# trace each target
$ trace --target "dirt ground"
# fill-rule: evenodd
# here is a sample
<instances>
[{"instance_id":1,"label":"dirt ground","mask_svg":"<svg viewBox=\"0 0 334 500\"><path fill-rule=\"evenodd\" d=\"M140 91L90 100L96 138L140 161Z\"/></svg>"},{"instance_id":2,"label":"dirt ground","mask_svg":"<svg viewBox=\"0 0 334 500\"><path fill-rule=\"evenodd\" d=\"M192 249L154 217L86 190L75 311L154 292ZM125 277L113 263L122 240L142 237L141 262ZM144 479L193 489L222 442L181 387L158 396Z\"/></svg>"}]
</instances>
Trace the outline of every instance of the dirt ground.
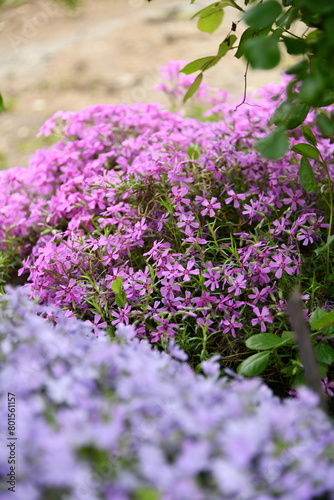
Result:
<instances>
[{"instance_id":1,"label":"dirt ground","mask_svg":"<svg viewBox=\"0 0 334 500\"><path fill-rule=\"evenodd\" d=\"M199 32L195 20L189 21L191 15L209 2L197 0L195 6L190 4L190 0L155 0L150 4L145 0L83 0L79 9L70 11L49 0L30 0L12 8L3 8L0 13L0 90L3 95L8 111L0 115L0 168L28 165L28 156L38 147L44 144L35 137L42 123L57 110L76 110L98 103L166 102L162 94L152 90L160 81L158 67L170 60L186 59L190 61L197 58L215 54L218 45L230 30L233 21L239 21L237 10L227 7L223 25L214 35ZM228 53L223 63L209 71L205 81L212 86L226 90L239 99L243 93L245 64ZM279 68L272 71L250 71L248 78L248 90L252 91L271 81L278 82L285 60ZM237 34L243 32L239 24Z\"/></svg>"}]
</instances>

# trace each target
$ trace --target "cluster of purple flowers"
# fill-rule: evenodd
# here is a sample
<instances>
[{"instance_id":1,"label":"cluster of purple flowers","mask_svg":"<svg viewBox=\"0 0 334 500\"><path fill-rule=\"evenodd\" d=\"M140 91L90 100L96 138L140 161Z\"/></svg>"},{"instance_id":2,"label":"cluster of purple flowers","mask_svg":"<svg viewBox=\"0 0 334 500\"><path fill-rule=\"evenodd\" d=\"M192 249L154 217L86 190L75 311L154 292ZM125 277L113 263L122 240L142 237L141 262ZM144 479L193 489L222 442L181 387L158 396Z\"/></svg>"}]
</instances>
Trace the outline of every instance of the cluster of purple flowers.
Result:
<instances>
[{"instance_id":1,"label":"cluster of purple flowers","mask_svg":"<svg viewBox=\"0 0 334 500\"><path fill-rule=\"evenodd\" d=\"M220 378L217 357L202 363L203 375L195 374L186 362L186 356L172 340L169 345L169 355L152 348L148 341L135 338L135 328L119 323L114 343L101 329L95 337L85 322L67 318L61 310L44 306L37 306L26 297L23 289L7 289L7 294L0 297L0 336L2 369L0 373L0 420L2 430L7 426L7 392L15 393L18 431L16 495L27 500L55 499L60 500L129 500L135 498L152 498L159 500L253 500L333 498L334 484L334 429L329 419L317 406L316 397L306 389L300 390L298 398L281 401L258 379ZM8 471L6 446L0 446L0 475L5 478ZM1 499L10 500L13 494L2 481Z\"/></svg>"},{"instance_id":2,"label":"cluster of purple flowers","mask_svg":"<svg viewBox=\"0 0 334 500\"><path fill-rule=\"evenodd\" d=\"M23 259L22 273L27 273L31 296L46 304L55 304L90 322L93 330L99 322L114 327L119 323L133 324L138 334L156 341L177 335L181 320L186 330L236 337L251 325L262 331L277 331L275 320L282 315L284 292L282 283L292 283L301 272L304 256L311 254L328 226L324 220L323 201L318 193L305 193L299 183L297 157L291 151L282 159L275 162L263 159L254 147L254 141L267 134L269 121L285 82L280 86L270 85L261 90L260 97L237 109L220 94L211 98L211 108L204 114L217 121L200 121L169 112L157 105L142 104L110 106L95 106L79 112L59 112L45 123L40 134L60 133L60 140L48 150L38 150L31 158L29 167L0 172L0 249L13 252L13 248ZM334 145L315 130L319 148L333 175L332 157ZM189 77L176 78L179 63L171 63L164 71L173 76L175 92L189 84ZM117 301L111 283L121 276L125 302ZM326 183L323 173L314 166L319 186ZM300 141L299 132L295 130L291 136L291 144ZM209 90L200 88L208 104ZM310 114L307 122L311 127L315 116Z\"/></svg>"}]
</instances>

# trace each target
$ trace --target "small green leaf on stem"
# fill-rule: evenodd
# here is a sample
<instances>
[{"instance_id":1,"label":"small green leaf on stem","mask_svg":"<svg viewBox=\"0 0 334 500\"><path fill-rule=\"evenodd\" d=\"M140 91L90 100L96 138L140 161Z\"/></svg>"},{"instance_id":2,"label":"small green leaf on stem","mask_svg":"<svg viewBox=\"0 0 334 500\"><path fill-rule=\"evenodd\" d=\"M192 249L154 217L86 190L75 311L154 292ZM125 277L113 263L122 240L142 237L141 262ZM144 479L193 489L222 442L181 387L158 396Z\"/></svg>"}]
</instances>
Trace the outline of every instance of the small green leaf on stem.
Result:
<instances>
[{"instance_id":1,"label":"small green leaf on stem","mask_svg":"<svg viewBox=\"0 0 334 500\"><path fill-rule=\"evenodd\" d=\"M198 29L203 32L206 32L211 34L218 29L222 22L223 21L224 13L223 9L213 11L208 15L199 18L198 23Z\"/></svg>"},{"instance_id":2,"label":"small green leaf on stem","mask_svg":"<svg viewBox=\"0 0 334 500\"><path fill-rule=\"evenodd\" d=\"M317 144L317 141L315 136L314 135L314 134L310 128L310 127L309 127L305 125L301 126L304 138L306 139L308 143L314 146L318 145Z\"/></svg>"},{"instance_id":3,"label":"small green leaf on stem","mask_svg":"<svg viewBox=\"0 0 334 500\"><path fill-rule=\"evenodd\" d=\"M203 70L203 67L208 63L213 62L217 58L214 56L207 56L209 57L204 57L193 61L187 64L180 72L188 75L193 73L197 71Z\"/></svg>"},{"instance_id":4,"label":"small green leaf on stem","mask_svg":"<svg viewBox=\"0 0 334 500\"><path fill-rule=\"evenodd\" d=\"M304 143L300 143L298 144L297 144L291 148L294 152L315 160L317 160L319 156L319 152L316 148L309 144Z\"/></svg>"},{"instance_id":5,"label":"small green leaf on stem","mask_svg":"<svg viewBox=\"0 0 334 500\"><path fill-rule=\"evenodd\" d=\"M200 73L196 78L189 88L184 97L183 100L185 102L191 97L195 94L199 87L203 79L203 73Z\"/></svg>"},{"instance_id":6,"label":"small green leaf on stem","mask_svg":"<svg viewBox=\"0 0 334 500\"><path fill-rule=\"evenodd\" d=\"M313 170L311 165L308 159L304 155L301 159L299 171L299 175L301 183L306 192L310 192L314 191L317 189L317 185Z\"/></svg>"}]
</instances>

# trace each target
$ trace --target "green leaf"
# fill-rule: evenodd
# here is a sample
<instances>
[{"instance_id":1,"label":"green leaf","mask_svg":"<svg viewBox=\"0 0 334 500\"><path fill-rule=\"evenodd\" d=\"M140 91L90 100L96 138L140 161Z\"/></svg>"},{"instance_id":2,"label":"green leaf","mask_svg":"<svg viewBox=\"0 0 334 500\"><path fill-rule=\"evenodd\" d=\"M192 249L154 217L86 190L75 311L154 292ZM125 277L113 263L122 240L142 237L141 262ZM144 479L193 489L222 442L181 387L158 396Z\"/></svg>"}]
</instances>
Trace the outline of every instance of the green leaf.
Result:
<instances>
[{"instance_id":1,"label":"green leaf","mask_svg":"<svg viewBox=\"0 0 334 500\"><path fill-rule=\"evenodd\" d=\"M245 41L244 48L244 54L246 58L252 67L256 69L271 69L278 65L280 61L280 51L278 46L278 42L277 38L273 36L266 37L260 36L256 37Z\"/></svg>"},{"instance_id":2,"label":"green leaf","mask_svg":"<svg viewBox=\"0 0 334 500\"><path fill-rule=\"evenodd\" d=\"M330 235L332 236L328 236L326 243L321 247L316 249L315 251L316 255L318 255L322 253L327 250L334 240L334 235Z\"/></svg>"},{"instance_id":3,"label":"green leaf","mask_svg":"<svg viewBox=\"0 0 334 500\"><path fill-rule=\"evenodd\" d=\"M304 125L301 127L303 134L304 138L308 141L307 142L314 146L318 145L317 144L317 141L315 136L314 135L314 134L310 128L310 127Z\"/></svg>"},{"instance_id":4,"label":"green leaf","mask_svg":"<svg viewBox=\"0 0 334 500\"><path fill-rule=\"evenodd\" d=\"M198 159L200 155L200 150L198 145L193 143L190 143L186 151L189 158L193 159L194 160Z\"/></svg>"},{"instance_id":5,"label":"green leaf","mask_svg":"<svg viewBox=\"0 0 334 500\"><path fill-rule=\"evenodd\" d=\"M209 15L222 9L223 5L222 6L221 2L215 2L197 12L193 15L191 19L193 19L196 17L204 17Z\"/></svg>"},{"instance_id":6,"label":"green leaf","mask_svg":"<svg viewBox=\"0 0 334 500\"><path fill-rule=\"evenodd\" d=\"M261 334L256 334L247 339L245 343L249 349L258 350L269 350L278 347L286 343L280 338L276 335L268 333L259 333Z\"/></svg>"},{"instance_id":7,"label":"green leaf","mask_svg":"<svg viewBox=\"0 0 334 500\"><path fill-rule=\"evenodd\" d=\"M325 364L330 365L334 362L334 349L328 344L322 342L322 343L317 344L315 347L315 354L317 361Z\"/></svg>"},{"instance_id":8,"label":"green leaf","mask_svg":"<svg viewBox=\"0 0 334 500\"><path fill-rule=\"evenodd\" d=\"M219 46L217 57L222 58L227 52L233 48L233 45L236 40L237 40L237 36L235 35L229 35Z\"/></svg>"},{"instance_id":9,"label":"green leaf","mask_svg":"<svg viewBox=\"0 0 334 500\"><path fill-rule=\"evenodd\" d=\"M203 32L206 32L211 34L218 29L223 20L224 14L223 8L219 10L215 11L204 17L200 17L197 24L199 30Z\"/></svg>"},{"instance_id":10,"label":"green leaf","mask_svg":"<svg viewBox=\"0 0 334 500\"><path fill-rule=\"evenodd\" d=\"M134 494L134 500L158 500L160 499L160 495L158 491L154 489L148 487L144 487L137 490Z\"/></svg>"},{"instance_id":11,"label":"green leaf","mask_svg":"<svg viewBox=\"0 0 334 500\"><path fill-rule=\"evenodd\" d=\"M295 38L282 36L285 45L288 53L291 55L297 55L304 54L307 50L307 46L305 42L305 41Z\"/></svg>"},{"instance_id":12,"label":"green leaf","mask_svg":"<svg viewBox=\"0 0 334 500\"><path fill-rule=\"evenodd\" d=\"M246 41L252 38L255 32L254 28L248 27L243 33L240 39L238 49L235 55L235 57L239 59L240 58L244 55L245 50L244 46Z\"/></svg>"},{"instance_id":13,"label":"green leaf","mask_svg":"<svg viewBox=\"0 0 334 500\"><path fill-rule=\"evenodd\" d=\"M119 276L112 282L111 289L115 294L119 294L122 290L122 284L123 280L121 276Z\"/></svg>"},{"instance_id":14,"label":"green leaf","mask_svg":"<svg viewBox=\"0 0 334 500\"><path fill-rule=\"evenodd\" d=\"M294 152L302 155L312 159L317 160L319 156L319 151L315 148L309 144L303 143L299 143L291 148Z\"/></svg>"},{"instance_id":15,"label":"green leaf","mask_svg":"<svg viewBox=\"0 0 334 500\"><path fill-rule=\"evenodd\" d=\"M261 352L253 355L244 360L237 368L238 374L250 377L255 376L261 374L265 370L269 363L270 357L270 352Z\"/></svg>"},{"instance_id":16,"label":"green leaf","mask_svg":"<svg viewBox=\"0 0 334 500\"><path fill-rule=\"evenodd\" d=\"M214 61L217 58L214 56L207 56L209 57L204 57L193 61L187 64L180 72L188 75L194 73L194 72L202 70L205 65L210 62Z\"/></svg>"},{"instance_id":17,"label":"green leaf","mask_svg":"<svg viewBox=\"0 0 334 500\"><path fill-rule=\"evenodd\" d=\"M318 330L324 328L322 327L327 327L333 324L334 322L334 311L328 312L327 312L323 310L320 310L326 313L321 315L321 317L315 320L313 316L313 314L310 319L310 324L313 329Z\"/></svg>"},{"instance_id":18,"label":"green leaf","mask_svg":"<svg viewBox=\"0 0 334 500\"><path fill-rule=\"evenodd\" d=\"M267 136L256 143L256 149L265 157L269 159L274 160L278 159L284 156L287 151L289 146L289 142L286 134L281 128L277 128Z\"/></svg>"},{"instance_id":19,"label":"green leaf","mask_svg":"<svg viewBox=\"0 0 334 500\"><path fill-rule=\"evenodd\" d=\"M289 343L289 344L293 343L293 344L295 343L294 338L294 333L291 331L283 331L281 336L282 340L284 340L285 343Z\"/></svg>"},{"instance_id":20,"label":"green leaf","mask_svg":"<svg viewBox=\"0 0 334 500\"><path fill-rule=\"evenodd\" d=\"M288 130L293 129L300 125L305 119L309 112L310 106L303 102L297 101L286 100L277 108L271 120L271 121L278 126L281 125Z\"/></svg>"},{"instance_id":21,"label":"green leaf","mask_svg":"<svg viewBox=\"0 0 334 500\"><path fill-rule=\"evenodd\" d=\"M314 191L317 189L317 185L313 170L311 165L308 159L304 156L301 159L299 171L299 175L301 183L306 192L310 192Z\"/></svg>"},{"instance_id":22,"label":"green leaf","mask_svg":"<svg viewBox=\"0 0 334 500\"><path fill-rule=\"evenodd\" d=\"M124 291L122 290L121 292L116 294L115 299L115 301L118 307L123 308L125 305L127 298L126 300L126 295Z\"/></svg>"},{"instance_id":23,"label":"green leaf","mask_svg":"<svg viewBox=\"0 0 334 500\"><path fill-rule=\"evenodd\" d=\"M7 111L6 110L6 107L5 107L2 95L0 93L0 113L3 112Z\"/></svg>"},{"instance_id":24,"label":"green leaf","mask_svg":"<svg viewBox=\"0 0 334 500\"><path fill-rule=\"evenodd\" d=\"M300 95L303 101L313 106L320 106L323 99L323 95L325 88L325 81L321 73L314 73L308 75L304 77L302 85L300 88Z\"/></svg>"},{"instance_id":25,"label":"green leaf","mask_svg":"<svg viewBox=\"0 0 334 500\"><path fill-rule=\"evenodd\" d=\"M185 102L191 97L195 94L199 87L203 79L203 73L200 73L196 78L189 88L184 97L183 100Z\"/></svg>"},{"instance_id":26,"label":"green leaf","mask_svg":"<svg viewBox=\"0 0 334 500\"><path fill-rule=\"evenodd\" d=\"M324 136L329 136L329 137L334 135L334 124L332 120L324 114L322 113L321 113L317 115L316 120L317 127Z\"/></svg>"},{"instance_id":27,"label":"green leaf","mask_svg":"<svg viewBox=\"0 0 334 500\"><path fill-rule=\"evenodd\" d=\"M247 12L244 17L244 21L250 26L254 28L259 29L267 27L273 24L273 23L278 17L281 13L282 9L280 4L274 0L269 0L254 7Z\"/></svg>"}]
</instances>

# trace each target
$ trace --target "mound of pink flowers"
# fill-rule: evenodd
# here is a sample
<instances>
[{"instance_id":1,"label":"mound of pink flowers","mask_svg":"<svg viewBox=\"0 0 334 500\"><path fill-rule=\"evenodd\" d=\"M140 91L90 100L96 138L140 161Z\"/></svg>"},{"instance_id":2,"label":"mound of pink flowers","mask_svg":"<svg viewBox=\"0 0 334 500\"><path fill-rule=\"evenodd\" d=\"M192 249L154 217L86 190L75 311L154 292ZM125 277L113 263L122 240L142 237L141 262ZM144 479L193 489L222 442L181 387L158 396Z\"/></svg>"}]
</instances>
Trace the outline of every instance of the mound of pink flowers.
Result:
<instances>
[{"instance_id":1,"label":"mound of pink flowers","mask_svg":"<svg viewBox=\"0 0 334 500\"><path fill-rule=\"evenodd\" d=\"M298 175L298 158L292 151L279 161L265 160L254 148L255 140L268 134L268 122L283 93L284 84L261 89L260 96L239 107L226 101L223 93L210 97L207 88L200 89L209 109L203 121L169 112L158 105L142 104L92 107L78 112L59 112L45 123L40 134L59 134L59 141L48 149L38 150L31 158L29 167L0 172L0 249L22 256L23 262L20 273L25 273L32 298L37 296L42 303L56 305L91 323L92 328L108 325L112 330L118 323L133 324L138 334L155 341L192 332L237 338L251 327L258 331L275 333L280 330L285 306L283 288L291 289L301 271L303 259L312 257L315 248L327 235L323 201L318 192L308 193L302 189ZM314 128L319 147L333 175L332 157L334 145L313 127L314 116L311 112L306 123ZM303 140L297 129L290 136L291 145ZM315 166L319 186L325 183L324 174ZM175 94L188 83L183 80L168 93ZM114 291L113 282L118 278L119 292Z\"/></svg>"}]
</instances>

